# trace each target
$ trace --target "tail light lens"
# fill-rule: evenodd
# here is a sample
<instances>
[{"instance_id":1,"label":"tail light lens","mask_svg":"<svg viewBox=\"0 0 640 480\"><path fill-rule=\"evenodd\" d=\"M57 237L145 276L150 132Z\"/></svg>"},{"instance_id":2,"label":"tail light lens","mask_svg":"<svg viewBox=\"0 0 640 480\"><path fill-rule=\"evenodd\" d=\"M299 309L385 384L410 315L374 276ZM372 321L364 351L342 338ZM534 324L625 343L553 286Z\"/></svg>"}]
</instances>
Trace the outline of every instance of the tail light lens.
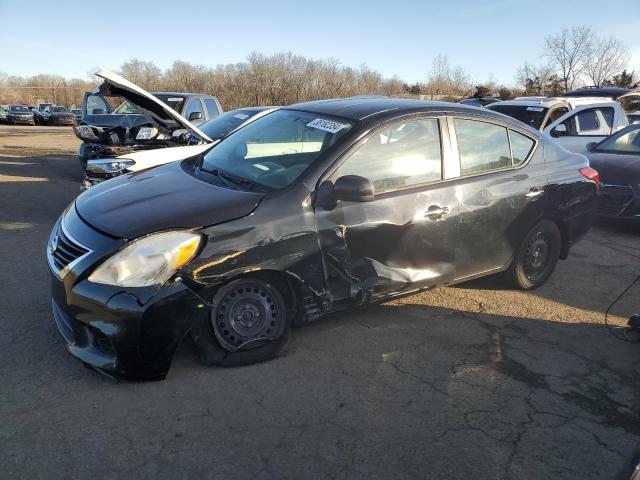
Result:
<instances>
[{"instance_id":1,"label":"tail light lens","mask_svg":"<svg viewBox=\"0 0 640 480\"><path fill-rule=\"evenodd\" d=\"M583 176L592 181L596 184L597 189L599 192L601 188L601 184L599 175L598 171L590 167L585 167L580 169L579 170L579 171Z\"/></svg>"}]
</instances>

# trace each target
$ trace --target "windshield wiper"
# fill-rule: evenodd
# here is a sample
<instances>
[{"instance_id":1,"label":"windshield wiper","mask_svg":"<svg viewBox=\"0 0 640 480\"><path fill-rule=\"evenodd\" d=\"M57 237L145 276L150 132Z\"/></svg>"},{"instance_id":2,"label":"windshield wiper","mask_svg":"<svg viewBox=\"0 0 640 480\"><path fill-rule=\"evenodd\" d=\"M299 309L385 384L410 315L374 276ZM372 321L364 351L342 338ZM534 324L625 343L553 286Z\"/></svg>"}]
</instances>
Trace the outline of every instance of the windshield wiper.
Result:
<instances>
[{"instance_id":1,"label":"windshield wiper","mask_svg":"<svg viewBox=\"0 0 640 480\"><path fill-rule=\"evenodd\" d=\"M223 173L219 170L215 169L207 169L200 167L201 171L212 174L218 177L224 185L228 187L236 190L240 190L238 184L231 181L228 176Z\"/></svg>"}]
</instances>

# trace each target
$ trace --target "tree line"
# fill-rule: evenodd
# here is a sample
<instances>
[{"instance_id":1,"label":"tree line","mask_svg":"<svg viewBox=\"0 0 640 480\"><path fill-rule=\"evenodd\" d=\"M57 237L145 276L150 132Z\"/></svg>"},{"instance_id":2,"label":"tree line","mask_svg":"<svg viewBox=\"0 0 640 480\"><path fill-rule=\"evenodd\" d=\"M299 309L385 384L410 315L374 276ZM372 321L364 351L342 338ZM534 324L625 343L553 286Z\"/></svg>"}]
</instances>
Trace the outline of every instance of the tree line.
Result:
<instances>
[{"instance_id":1,"label":"tree line","mask_svg":"<svg viewBox=\"0 0 640 480\"><path fill-rule=\"evenodd\" d=\"M226 110L244 106L261 105L283 105L310 100L372 94L418 96L425 99L456 101L469 96L497 96L504 100L520 95L557 95L581 85L634 87L638 84L633 71L629 71L629 55L627 47L616 38L599 36L590 26L578 26L546 36L538 61L528 61L516 72L514 85L502 85L491 78L481 83L474 81L461 65L452 65L447 56L442 54L435 56L424 82L408 84L396 76L388 78L364 64L357 67L345 66L335 59L311 59L290 53L277 53L269 56L255 51L242 62L210 66L192 64L178 59L168 68L163 70L152 62L136 59L127 60L118 70L124 77L149 91L187 91L216 95ZM0 72L0 103L18 103L33 104L46 101L72 106L80 106L84 92L95 88L99 80L90 73L89 79L67 79L58 75L43 74L30 77L13 76Z\"/></svg>"}]
</instances>

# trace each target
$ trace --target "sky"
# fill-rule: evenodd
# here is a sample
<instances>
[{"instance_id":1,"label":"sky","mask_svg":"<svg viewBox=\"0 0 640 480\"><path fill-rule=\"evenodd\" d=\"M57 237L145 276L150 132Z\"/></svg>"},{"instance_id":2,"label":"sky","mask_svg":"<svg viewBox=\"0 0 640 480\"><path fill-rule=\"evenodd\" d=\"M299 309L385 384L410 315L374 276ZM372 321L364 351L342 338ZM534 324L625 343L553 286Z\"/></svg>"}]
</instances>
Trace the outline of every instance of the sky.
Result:
<instances>
[{"instance_id":1,"label":"sky","mask_svg":"<svg viewBox=\"0 0 640 480\"><path fill-rule=\"evenodd\" d=\"M357 66L363 63L389 77L396 75L410 83L426 80L434 57L441 53L447 55L451 64L462 66L478 84L493 79L501 83L512 84L517 70L525 61L540 62L544 36L574 25L588 24L602 35L614 35L628 45L631 55L631 67L640 73L640 0L617 0L610 2L587 0L473 0L425 1L412 0L360 1L341 0L253 1L137 1L103 0L96 2L58 0L54 1L0 0L0 70L12 75L28 76L40 73L54 73L69 77L85 78L99 67L116 70L126 61L133 58L150 61L165 69L176 59L209 66L244 61L253 50L264 53L289 52L317 59L337 58L344 65Z\"/></svg>"}]
</instances>

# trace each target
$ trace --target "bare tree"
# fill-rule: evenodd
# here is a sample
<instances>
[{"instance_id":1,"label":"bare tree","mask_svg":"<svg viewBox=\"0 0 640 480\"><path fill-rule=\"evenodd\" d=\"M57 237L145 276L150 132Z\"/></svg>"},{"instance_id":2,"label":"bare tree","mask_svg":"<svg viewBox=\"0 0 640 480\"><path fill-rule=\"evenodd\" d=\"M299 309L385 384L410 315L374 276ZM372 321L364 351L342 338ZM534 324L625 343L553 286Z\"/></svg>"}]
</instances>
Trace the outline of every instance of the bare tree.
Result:
<instances>
[{"instance_id":1,"label":"bare tree","mask_svg":"<svg viewBox=\"0 0 640 480\"><path fill-rule=\"evenodd\" d=\"M570 30L566 28L556 35L548 35L545 37L544 54L558 69L561 74L561 78L563 82L565 91L572 89L577 78L582 74L584 67L584 63L589 54L592 45L594 40L594 33L590 26L580 26L574 27Z\"/></svg>"},{"instance_id":2,"label":"bare tree","mask_svg":"<svg viewBox=\"0 0 640 480\"><path fill-rule=\"evenodd\" d=\"M600 38L596 38L590 47L587 55L584 61L584 71L594 86L599 87L612 80L614 76L623 71L629 65L629 55L627 47L619 40L613 37L604 37Z\"/></svg>"},{"instance_id":3,"label":"bare tree","mask_svg":"<svg viewBox=\"0 0 640 480\"><path fill-rule=\"evenodd\" d=\"M516 81L524 90L524 95L547 95L547 87L555 71L555 67L550 63L536 65L525 62L524 66L519 69L516 75Z\"/></svg>"},{"instance_id":4,"label":"bare tree","mask_svg":"<svg viewBox=\"0 0 640 480\"><path fill-rule=\"evenodd\" d=\"M451 67L447 55L439 54L434 59L432 65L432 69L425 87L426 92L433 97L454 96L464 95L471 87L469 76L461 66Z\"/></svg>"}]
</instances>

